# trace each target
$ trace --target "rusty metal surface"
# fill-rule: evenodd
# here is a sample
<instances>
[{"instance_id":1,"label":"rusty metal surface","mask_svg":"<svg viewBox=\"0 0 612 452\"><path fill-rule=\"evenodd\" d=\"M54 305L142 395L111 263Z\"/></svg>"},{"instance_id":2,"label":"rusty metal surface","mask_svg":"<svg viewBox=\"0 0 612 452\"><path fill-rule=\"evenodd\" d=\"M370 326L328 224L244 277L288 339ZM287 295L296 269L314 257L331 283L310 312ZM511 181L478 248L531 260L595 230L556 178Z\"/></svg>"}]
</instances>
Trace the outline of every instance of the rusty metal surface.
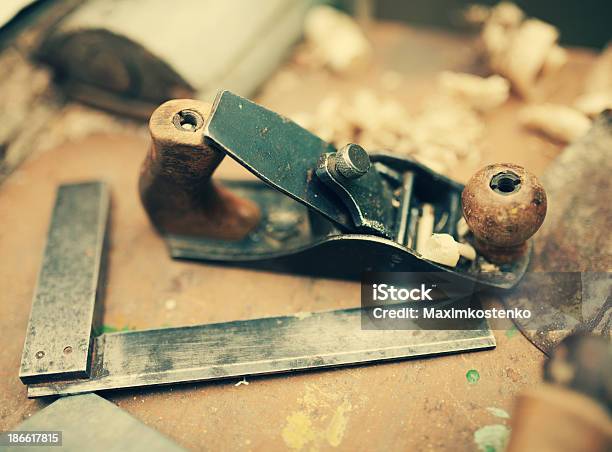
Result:
<instances>
[{"instance_id":1,"label":"rusty metal surface","mask_svg":"<svg viewBox=\"0 0 612 452\"><path fill-rule=\"evenodd\" d=\"M486 166L473 175L462 193L462 205L464 217L475 238L475 248L492 262L502 264L516 261L528 252L527 240L540 228L546 214L547 206L545 191L535 176L519 165L503 163Z\"/></svg>"},{"instance_id":2,"label":"rusty metal surface","mask_svg":"<svg viewBox=\"0 0 612 452\"><path fill-rule=\"evenodd\" d=\"M541 179L548 196L550 213L541 230L535 238L535 247L530 272L557 272L546 279L540 277L528 278L521 288L538 294L530 298L508 295L504 301L511 307L530 307L534 318L546 319L535 326L529 321L517 321L519 327L532 342L546 353L550 353L563 338L576 331L591 331L609 337L612 323L612 304L609 272L612 267L612 237L609 230L612 219L612 191L610 181L612 170L612 111L600 115L589 133L577 142L569 146L548 169ZM583 272L583 276L572 284L565 272ZM579 312L581 317L565 315L568 311Z\"/></svg>"},{"instance_id":3,"label":"rusty metal surface","mask_svg":"<svg viewBox=\"0 0 612 452\"><path fill-rule=\"evenodd\" d=\"M96 304L100 303L101 277L103 273L107 222L110 203L109 188L104 183L93 182L79 184L63 185L58 188L43 260L33 300L19 375L23 382L45 381L61 378L84 378L89 374L92 336L96 323Z\"/></svg>"},{"instance_id":4,"label":"rusty metal surface","mask_svg":"<svg viewBox=\"0 0 612 452\"><path fill-rule=\"evenodd\" d=\"M571 145L550 165L541 179L550 199L551 213L544 224L536 242L534 269L549 271L609 271L612 267L612 239L609 228L612 223L612 185L610 175L612 171L612 111L608 110L596 120L590 132L577 142Z\"/></svg>"}]
</instances>

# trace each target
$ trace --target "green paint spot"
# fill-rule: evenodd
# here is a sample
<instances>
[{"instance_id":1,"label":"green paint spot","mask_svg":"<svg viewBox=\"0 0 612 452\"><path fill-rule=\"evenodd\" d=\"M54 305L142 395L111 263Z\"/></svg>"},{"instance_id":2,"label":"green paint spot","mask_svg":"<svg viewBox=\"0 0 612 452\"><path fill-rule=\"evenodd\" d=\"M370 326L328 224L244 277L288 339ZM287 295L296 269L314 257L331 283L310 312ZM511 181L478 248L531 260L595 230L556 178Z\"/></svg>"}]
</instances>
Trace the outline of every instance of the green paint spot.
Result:
<instances>
[{"instance_id":1,"label":"green paint spot","mask_svg":"<svg viewBox=\"0 0 612 452\"><path fill-rule=\"evenodd\" d=\"M510 434L510 429L504 425L500 424L494 424L492 425L488 425L481 428L474 433L474 441L481 452L501 452L505 450Z\"/></svg>"},{"instance_id":2,"label":"green paint spot","mask_svg":"<svg viewBox=\"0 0 612 452\"><path fill-rule=\"evenodd\" d=\"M492 407L488 407L487 410L493 415L497 417L505 419L509 419L510 415L504 410L500 408Z\"/></svg>"},{"instance_id":3,"label":"green paint spot","mask_svg":"<svg viewBox=\"0 0 612 452\"><path fill-rule=\"evenodd\" d=\"M119 329L115 327L108 325L103 325L101 329L102 333L110 333L119 331Z\"/></svg>"},{"instance_id":4,"label":"green paint spot","mask_svg":"<svg viewBox=\"0 0 612 452\"><path fill-rule=\"evenodd\" d=\"M506 333L507 338L512 338L518 331L517 327L514 324L512 327L507 330L506 329L505 335Z\"/></svg>"},{"instance_id":5,"label":"green paint spot","mask_svg":"<svg viewBox=\"0 0 612 452\"><path fill-rule=\"evenodd\" d=\"M466 378L469 383L477 383L480 378L479 372L478 371L474 369L470 369L466 374Z\"/></svg>"},{"instance_id":6,"label":"green paint spot","mask_svg":"<svg viewBox=\"0 0 612 452\"><path fill-rule=\"evenodd\" d=\"M102 326L94 330L94 336L98 336L105 333L110 333L124 331L128 331L132 329L128 326L124 326L123 328L119 328L109 325L102 325Z\"/></svg>"}]
</instances>

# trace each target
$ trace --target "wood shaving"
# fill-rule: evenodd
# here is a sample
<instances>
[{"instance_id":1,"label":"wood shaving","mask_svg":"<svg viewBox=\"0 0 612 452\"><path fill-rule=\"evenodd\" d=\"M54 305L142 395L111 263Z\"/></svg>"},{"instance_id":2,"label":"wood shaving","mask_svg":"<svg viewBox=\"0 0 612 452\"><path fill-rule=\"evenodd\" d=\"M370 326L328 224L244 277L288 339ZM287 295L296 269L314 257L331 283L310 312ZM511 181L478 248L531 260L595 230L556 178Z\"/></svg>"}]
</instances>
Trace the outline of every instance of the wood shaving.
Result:
<instances>
[{"instance_id":1,"label":"wood shaving","mask_svg":"<svg viewBox=\"0 0 612 452\"><path fill-rule=\"evenodd\" d=\"M446 225L449 216L447 212L443 212L440 218L436 224L435 225L434 230L436 231L440 231Z\"/></svg>"},{"instance_id":2,"label":"wood shaving","mask_svg":"<svg viewBox=\"0 0 612 452\"><path fill-rule=\"evenodd\" d=\"M489 60L489 66L494 67L500 63L498 61L508 45L509 37L506 28L499 24L495 23L487 23L483 28L480 36Z\"/></svg>"},{"instance_id":3,"label":"wood shaving","mask_svg":"<svg viewBox=\"0 0 612 452\"><path fill-rule=\"evenodd\" d=\"M505 79L499 75L495 75L485 78L470 74L445 71L438 76L438 82L441 89L449 96L479 111L488 111L500 106L508 99L510 90L510 83Z\"/></svg>"},{"instance_id":4,"label":"wood shaving","mask_svg":"<svg viewBox=\"0 0 612 452\"><path fill-rule=\"evenodd\" d=\"M393 97L378 96L373 90L361 89L348 97L333 94L323 99L313 113L297 112L289 116L297 123L338 148L354 141L370 151L382 151L412 158L436 172L452 177L452 171L459 163L465 168L476 167L481 159L481 150L485 129L482 114L503 104L509 96L511 82L496 74L486 78L464 73L442 72L438 79L438 94L429 97L419 112L409 113L405 107ZM348 16L328 6L321 6L313 9L306 18L305 43L297 53L295 60L298 65L314 68L324 66L336 72L345 73L357 63L369 60L372 49L358 25ZM487 42L493 42L490 51L503 55L510 42L509 28L521 28L523 21L523 12L513 4L507 2L486 10L485 33L498 33ZM403 75L388 70L381 75L379 80L383 91L398 90L404 82ZM297 80L286 78L283 83L293 86ZM550 60L550 68L559 60L559 54Z\"/></svg>"},{"instance_id":5,"label":"wood shaving","mask_svg":"<svg viewBox=\"0 0 612 452\"><path fill-rule=\"evenodd\" d=\"M421 254L427 260L451 267L455 267L459 261L460 255L458 244L450 234L432 234L426 242Z\"/></svg>"},{"instance_id":6,"label":"wood shaving","mask_svg":"<svg viewBox=\"0 0 612 452\"><path fill-rule=\"evenodd\" d=\"M446 266L455 267L462 256L469 260L476 260L476 250L469 244L456 242L452 236L448 234L432 234L426 242L420 254L426 259Z\"/></svg>"},{"instance_id":7,"label":"wood shaving","mask_svg":"<svg viewBox=\"0 0 612 452\"><path fill-rule=\"evenodd\" d=\"M422 253L423 258L446 266L455 267L459 260L460 256L457 245L453 237L448 234L433 234L426 243Z\"/></svg>"},{"instance_id":8,"label":"wood shaving","mask_svg":"<svg viewBox=\"0 0 612 452\"><path fill-rule=\"evenodd\" d=\"M568 55L567 50L555 44L550 50L544 62L542 69L542 73L544 76L556 73L567 63L568 59Z\"/></svg>"},{"instance_id":9,"label":"wood shaving","mask_svg":"<svg viewBox=\"0 0 612 452\"><path fill-rule=\"evenodd\" d=\"M484 261L480 263L480 268L481 272L491 273L495 273L500 271L500 268L496 265L495 264Z\"/></svg>"},{"instance_id":10,"label":"wood shaving","mask_svg":"<svg viewBox=\"0 0 612 452\"><path fill-rule=\"evenodd\" d=\"M516 27L524 20L524 12L515 4L511 2L501 2L491 9L488 20L506 27Z\"/></svg>"},{"instance_id":11,"label":"wood shaving","mask_svg":"<svg viewBox=\"0 0 612 452\"><path fill-rule=\"evenodd\" d=\"M418 222L417 228L416 251L420 254L424 254L426 251L428 246L428 242L434 230L434 224L435 218L433 205L429 204L423 204L422 209L421 207L422 212Z\"/></svg>"},{"instance_id":12,"label":"wood shaving","mask_svg":"<svg viewBox=\"0 0 612 452\"><path fill-rule=\"evenodd\" d=\"M524 14L515 4L504 2L492 9L482 29L481 37L490 67L494 72L507 78L520 96L529 97L540 77L547 76L556 72L567 62L567 52L556 44L560 35L554 26L536 19L524 19Z\"/></svg>"},{"instance_id":13,"label":"wood shaving","mask_svg":"<svg viewBox=\"0 0 612 452\"><path fill-rule=\"evenodd\" d=\"M490 17L491 8L485 5L477 4L470 4L463 12L463 21L467 24L474 26L481 26Z\"/></svg>"},{"instance_id":14,"label":"wood shaving","mask_svg":"<svg viewBox=\"0 0 612 452\"><path fill-rule=\"evenodd\" d=\"M488 21L493 22L505 27L516 26L524 19L524 13L516 4L509 2L501 2L494 7L490 7L486 5L476 4L469 5L464 12L463 18L466 23L474 25L482 25Z\"/></svg>"},{"instance_id":15,"label":"wood shaving","mask_svg":"<svg viewBox=\"0 0 612 452\"><path fill-rule=\"evenodd\" d=\"M585 80L584 87L584 93L576 99L573 106L578 110L591 118L594 118L607 109L612 109L612 43L602 53L597 59Z\"/></svg>"},{"instance_id":16,"label":"wood shaving","mask_svg":"<svg viewBox=\"0 0 612 452\"><path fill-rule=\"evenodd\" d=\"M333 95L323 99L313 114L302 112L290 115L293 120L335 146L340 147L352 142L358 143L368 150L382 150L404 156L409 156L437 172L450 176L453 168L460 162L465 162L475 167L480 159L480 146L484 133L484 123L478 112L466 104L444 95L430 98L419 113L409 114L405 107L395 99L378 97L373 91L364 89L355 93L349 100Z\"/></svg>"},{"instance_id":17,"label":"wood shaving","mask_svg":"<svg viewBox=\"0 0 612 452\"><path fill-rule=\"evenodd\" d=\"M535 84L537 75L542 69L548 57L558 38L558 33L555 27L535 19L529 19L522 24L512 35L504 52L493 60L493 69L500 74L505 76L512 82L518 93L524 97L528 97Z\"/></svg>"},{"instance_id":18,"label":"wood shaving","mask_svg":"<svg viewBox=\"0 0 612 452\"><path fill-rule=\"evenodd\" d=\"M590 118L594 118L606 109L612 109L612 90L609 91L593 92L585 94L576 99L574 106L578 110Z\"/></svg>"},{"instance_id":19,"label":"wood shaving","mask_svg":"<svg viewBox=\"0 0 612 452\"><path fill-rule=\"evenodd\" d=\"M553 104L530 105L522 109L519 115L519 119L522 125L530 129L538 131L553 139L566 143L571 142L581 137L588 131L591 126L591 120L584 114L577 110L566 106Z\"/></svg>"},{"instance_id":20,"label":"wood shaving","mask_svg":"<svg viewBox=\"0 0 612 452\"><path fill-rule=\"evenodd\" d=\"M234 386L239 387L237 386L245 385L249 385L249 383L244 376L242 380L237 382Z\"/></svg>"},{"instance_id":21,"label":"wood shaving","mask_svg":"<svg viewBox=\"0 0 612 452\"><path fill-rule=\"evenodd\" d=\"M593 92L612 91L612 43L610 43L598 58L589 73L585 82L585 92Z\"/></svg>"},{"instance_id":22,"label":"wood shaving","mask_svg":"<svg viewBox=\"0 0 612 452\"><path fill-rule=\"evenodd\" d=\"M370 60L372 52L371 45L358 25L351 17L329 6L321 5L311 9L305 18L304 33L306 41L320 62L334 72L346 73L366 66Z\"/></svg>"},{"instance_id":23,"label":"wood shaving","mask_svg":"<svg viewBox=\"0 0 612 452\"><path fill-rule=\"evenodd\" d=\"M463 257L471 261L472 261L476 260L477 255L476 251L470 244L466 243L457 243L457 246L459 254Z\"/></svg>"},{"instance_id":24,"label":"wood shaving","mask_svg":"<svg viewBox=\"0 0 612 452\"><path fill-rule=\"evenodd\" d=\"M469 227L467 223L463 217L457 222L456 228L457 232L457 235L460 239L466 236L469 232Z\"/></svg>"}]
</instances>

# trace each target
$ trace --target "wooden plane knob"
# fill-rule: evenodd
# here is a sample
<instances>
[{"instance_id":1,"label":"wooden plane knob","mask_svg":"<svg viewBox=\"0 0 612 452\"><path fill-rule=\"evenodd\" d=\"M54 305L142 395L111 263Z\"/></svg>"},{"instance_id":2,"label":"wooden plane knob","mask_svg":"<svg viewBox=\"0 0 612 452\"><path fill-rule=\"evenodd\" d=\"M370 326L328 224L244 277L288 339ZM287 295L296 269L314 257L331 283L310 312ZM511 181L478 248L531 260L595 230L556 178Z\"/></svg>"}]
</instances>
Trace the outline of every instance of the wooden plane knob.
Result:
<instances>
[{"instance_id":1,"label":"wooden plane knob","mask_svg":"<svg viewBox=\"0 0 612 452\"><path fill-rule=\"evenodd\" d=\"M475 248L492 263L502 264L511 262L522 256L527 250L527 240L539 229L545 218L547 207L547 201L544 189L535 176L520 166L512 164L495 164L484 167L474 174L463 190L462 197L463 215L475 238Z\"/></svg>"},{"instance_id":2,"label":"wooden plane knob","mask_svg":"<svg viewBox=\"0 0 612 452\"><path fill-rule=\"evenodd\" d=\"M260 219L260 209L255 203L237 196L227 189L211 180L211 176L224 157L225 153L210 142L206 141L202 132L212 104L188 99L179 99L165 102L153 112L149 124L152 141L150 149L141 168L139 188L142 203L153 224L161 233L205 237L229 240L240 240L256 227Z\"/></svg>"}]
</instances>

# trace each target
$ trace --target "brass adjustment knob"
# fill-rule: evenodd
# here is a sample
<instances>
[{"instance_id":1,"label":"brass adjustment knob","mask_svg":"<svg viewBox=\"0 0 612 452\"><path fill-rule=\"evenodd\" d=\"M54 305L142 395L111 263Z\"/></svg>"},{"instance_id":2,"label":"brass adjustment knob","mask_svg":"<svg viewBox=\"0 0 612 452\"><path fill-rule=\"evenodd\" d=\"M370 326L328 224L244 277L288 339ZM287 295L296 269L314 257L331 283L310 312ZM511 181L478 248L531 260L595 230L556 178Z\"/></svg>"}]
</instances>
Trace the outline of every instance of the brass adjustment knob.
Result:
<instances>
[{"instance_id":1,"label":"brass adjustment knob","mask_svg":"<svg viewBox=\"0 0 612 452\"><path fill-rule=\"evenodd\" d=\"M527 250L527 240L539 229L545 218L547 207L547 201L544 189L535 176L520 166L512 164L494 164L485 167L474 174L464 189L462 195L463 215L474 236L476 250L491 262L499 264L509 263L521 257Z\"/></svg>"}]
</instances>

